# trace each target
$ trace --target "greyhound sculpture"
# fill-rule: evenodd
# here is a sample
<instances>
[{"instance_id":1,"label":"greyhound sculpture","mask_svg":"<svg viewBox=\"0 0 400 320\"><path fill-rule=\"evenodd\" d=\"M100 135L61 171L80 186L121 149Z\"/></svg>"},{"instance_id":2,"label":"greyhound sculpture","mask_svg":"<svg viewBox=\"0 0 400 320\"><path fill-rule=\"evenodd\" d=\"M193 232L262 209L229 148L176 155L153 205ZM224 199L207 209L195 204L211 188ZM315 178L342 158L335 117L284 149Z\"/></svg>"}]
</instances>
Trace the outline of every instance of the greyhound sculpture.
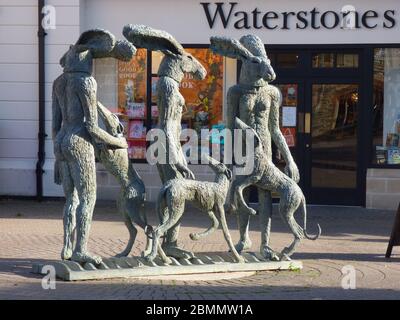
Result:
<instances>
[{"instance_id":1,"label":"greyhound sculpture","mask_svg":"<svg viewBox=\"0 0 400 320\"><path fill-rule=\"evenodd\" d=\"M315 236L308 235L306 228L307 217L306 216L306 205L305 198L300 188L295 181L291 179L277 168L270 160L265 157L265 152L261 140L256 131L248 126L236 117L236 124L237 128L245 130L251 130L255 138L254 163L255 170L251 176L238 176L235 184L232 188L233 198L232 204L235 211L238 207L251 216L257 213L247 205L243 197L243 189L250 185L254 185L264 190L277 192L280 197L279 211L283 220L290 229L294 236L294 240L289 246L284 248L279 256L280 260L290 260L290 257L294 252L301 239L306 238L310 240L315 240L321 235L321 229L318 224L318 234ZM294 218L294 214L300 207L304 218L304 227L299 226Z\"/></svg>"},{"instance_id":2,"label":"greyhound sculpture","mask_svg":"<svg viewBox=\"0 0 400 320\"><path fill-rule=\"evenodd\" d=\"M148 227L144 210L145 192L145 186L140 176L130 162L127 149L115 149L109 148L104 144L97 144L97 154L100 161L109 172L114 175L121 186L121 188L117 202L117 207L124 219L125 224L129 232L129 240L126 247L118 256L127 256L132 249L137 235L137 230L134 223L146 231ZM112 113L98 101L98 112L99 116L106 128L106 131L116 137L123 135L124 129L117 116Z\"/></svg>"},{"instance_id":3,"label":"greyhound sculpture","mask_svg":"<svg viewBox=\"0 0 400 320\"><path fill-rule=\"evenodd\" d=\"M244 262L244 258L239 255L234 246L228 229L225 217L224 205L232 176L232 172L223 164L208 156L209 166L212 168L216 175L214 182L197 181L188 179L173 179L168 181L162 188L159 194L157 205L157 210L164 218L160 223L153 231L152 240L153 238L152 251L146 258L150 261L154 260L159 249L159 240L162 235L172 227L178 223L183 216L186 202L190 202L207 214L212 221L212 225L204 233L192 234L190 236L192 240L197 240L208 235L218 228L218 224L221 223L224 236L227 243L237 262ZM167 218L161 214L167 206L169 215ZM163 262L170 263L169 259ZM190 257L195 257L192 253Z\"/></svg>"}]
</instances>

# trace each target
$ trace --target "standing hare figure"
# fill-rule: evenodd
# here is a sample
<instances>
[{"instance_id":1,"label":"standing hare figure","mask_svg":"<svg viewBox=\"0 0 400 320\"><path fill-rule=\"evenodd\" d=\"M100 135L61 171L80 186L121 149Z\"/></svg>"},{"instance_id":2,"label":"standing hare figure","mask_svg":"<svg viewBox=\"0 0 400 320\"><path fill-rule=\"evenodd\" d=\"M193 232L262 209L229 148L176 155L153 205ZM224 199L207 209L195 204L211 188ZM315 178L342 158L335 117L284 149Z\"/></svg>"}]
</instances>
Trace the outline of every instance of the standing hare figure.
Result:
<instances>
[{"instance_id":1,"label":"standing hare figure","mask_svg":"<svg viewBox=\"0 0 400 320\"><path fill-rule=\"evenodd\" d=\"M96 197L96 182L95 145L101 143L112 149L127 148L126 140L120 137L116 137L101 129L98 124L97 99L97 83L92 75L93 59L97 58L112 57L120 60L129 61L133 56L136 50L128 41L116 41L115 37L110 32L100 29L93 29L82 33L75 45L71 46L61 59L60 63L63 68L63 74L54 81L53 88L52 123L52 134L54 143L55 163L55 183L63 185L66 201L64 209L64 245L61 255L62 259L84 263L86 262L98 264L102 261L100 257L90 254L87 249L89 234ZM76 244L73 237L76 225Z\"/></svg>"},{"instance_id":2,"label":"standing hare figure","mask_svg":"<svg viewBox=\"0 0 400 320\"><path fill-rule=\"evenodd\" d=\"M180 84L184 77L185 73L192 74L195 79L204 79L206 75L206 69L193 56L186 52L183 48L171 35L164 31L156 30L146 26L140 25L128 25L124 27L123 33L126 38L137 47L161 52L165 55L160 65L158 72L159 79L157 85L157 103L159 110L159 128L164 131L166 139L166 155L167 163L157 163L157 167L163 184L165 185L169 180L185 178L190 179L195 179L194 175L189 168L180 143L182 111L185 105L185 101L179 90ZM189 258L194 257L192 253L179 248L177 243L180 223L179 222L167 231L165 240L163 246L165 253L169 256L180 258ZM160 221L165 221L169 215L168 207L160 213Z\"/></svg>"},{"instance_id":3,"label":"standing hare figure","mask_svg":"<svg viewBox=\"0 0 400 320\"><path fill-rule=\"evenodd\" d=\"M234 39L222 37L211 37L211 50L218 54L240 60L242 64L239 80L239 84L230 88L227 96L228 114L227 127L232 130L235 128L235 122L236 116L256 132L262 146L264 160L271 164L269 168L271 174L263 177L272 181L281 171L272 164L272 153L271 140L273 141L281 153L286 163L285 172L288 179L282 179L281 183L286 184L288 189L299 181L299 172L285 140L279 126L279 111L281 103L281 92L275 87L268 84L275 79L276 75L267 56L263 42L255 35L245 35L239 41ZM239 196L241 200L243 190L248 186L256 185L258 190L260 209L261 246L260 251L267 259L278 260L282 258L269 247L272 207L271 191L275 191L275 188L265 188L254 182L258 179L247 179L243 176L238 176L232 183L230 195L231 202ZM240 231L240 240L236 247L239 252L251 248L251 242L248 231L250 216L256 212L247 206L237 208L232 204L230 209L238 212L238 223ZM293 220L287 220L293 233L295 234Z\"/></svg>"}]
</instances>

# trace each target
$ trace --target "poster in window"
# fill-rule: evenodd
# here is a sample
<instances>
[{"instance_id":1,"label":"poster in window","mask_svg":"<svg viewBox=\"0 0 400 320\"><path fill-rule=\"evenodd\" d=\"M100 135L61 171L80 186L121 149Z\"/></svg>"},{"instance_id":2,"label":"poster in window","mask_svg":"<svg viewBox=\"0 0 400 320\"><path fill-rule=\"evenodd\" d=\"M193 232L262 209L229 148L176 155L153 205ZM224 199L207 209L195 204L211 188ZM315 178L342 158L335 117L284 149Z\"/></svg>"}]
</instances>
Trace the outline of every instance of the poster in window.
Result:
<instances>
[{"instance_id":1,"label":"poster in window","mask_svg":"<svg viewBox=\"0 0 400 320\"><path fill-rule=\"evenodd\" d=\"M126 105L126 113L129 118L134 119L144 119L146 115L146 107L145 103L139 102L140 103L134 102L128 102Z\"/></svg>"},{"instance_id":2,"label":"poster in window","mask_svg":"<svg viewBox=\"0 0 400 320\"><path fill-rule=\"evenodd\" d=\"M289 147L295 147L296 145L296 128L292 128L281 128L281 131L285 139L288 146Z\"/></svg>"},{"instance_id":3,"label":"poster in window","mask_svg":"<svg viewBox=\"0 0 400 320\"><path fill-rule=\"evenodd\" d=\"M145 159L146 157L146 142L144 141L129 141L128 144L128 154L130 159Z\"/></svg>"},{"instance_id":4,"label":"poster in window","mask_svg":"<svg viewBox=\"0 0 400 320\"><path fill-rule=\"evenodd\" d=\"M296 127L297 123L297 108L295 107L282 106L282 126L285 127Z\"/></svg>"},{"instance_id":5,"label":"poster in window","mask_svg":"<svg viewBox=\"0 0 400 320\"><path fill-rule=\"evenodd\" d=\"M388 148L388 164L400 164L400 149L395 147L391 147L393 148Z\"/></svg>"},{"instance_id":6,"label":"poster in window","mask_svg":"<svg viewBox=\"0 0 400 320\"><path fill-rule=\"evenodd\" d=\"M144 139L146 136L146 128L143 121L135 120L134 121L130 121L129 126L129 131L128 138L133 139Z\"/></svg>"},{"instance_id":7,"label":"poster in window","mask_svg":"<svg viewBox=\"0 0 400 320\"><path fill-rule=\"evenodd\" d=\"M213 54L209 49L201 49L187 48L186 51L193 55L205 68L207 71L207 77L203 80L197 80L190 74L186 74L181 84L180 91L185 99L186 105L186 110L184 110L184 116L192 118L194 129L211 128L212 125L217 124L222 121L223 89L223 57L218 55Z\"/></svg>"},{"instance_id":8,"label":"poster in window","mask_svg":"<svg viewBox=\"0 0 400 320\"><path fill-rule=\"evenodd\" d=\"M138 102L144 104L146 101L146 77L147 71L146 67L147 63L147 55L145 49L138 49L136 54L131 61L127 62L122 61L118 61L118 106L119 112L127 114L129 110L137 106Z\"/></svg>"},{"instance_id":9,"label":"poster in window","mask_svg":"<svg viewBox=\"0 0 400 320\"><path fill-rule=\"evenodd\" d=\"M289 106L297 106L298 92L298 88L297 84L288 84L286 85L280 85L277 87L281 90L282 98L282 105Z\"/></svg>"},{"instance_id":10,"label":"poster in window","mask_svg":"<svg viewBox=\"0 0 400 320\"><path fill-rule=\"evenodd\" d=\"M151 114L152 118L157 118L159 117L159 113L158 106L156 105L152 105L151 108Z\"/></svg>"}]
</instances>

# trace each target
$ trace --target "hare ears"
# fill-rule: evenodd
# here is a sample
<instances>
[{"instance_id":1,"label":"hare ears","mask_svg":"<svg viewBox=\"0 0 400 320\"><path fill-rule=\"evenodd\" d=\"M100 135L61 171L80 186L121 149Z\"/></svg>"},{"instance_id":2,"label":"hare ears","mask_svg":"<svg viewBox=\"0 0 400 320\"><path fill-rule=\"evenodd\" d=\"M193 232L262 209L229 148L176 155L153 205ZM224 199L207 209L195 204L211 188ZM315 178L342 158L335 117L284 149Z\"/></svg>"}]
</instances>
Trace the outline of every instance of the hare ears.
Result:
<instances>
[{"instance_id":1,"label":"hare ears","mask_svg":"<svg viewBox=\"0 0 400 320\"><path fill-rule=\"evenodd\" d=\"M99 58L112 57L121 60L127 61L131 60L136 52L136 48L126 40L116 40L114 35L108 31L101 29L93 29L85 32L81 34L81 35L76 43L77 48L82 47L83 50L89 50L92 54L94 58Z\"/></svg>"},{"instance_id":2,"label":"hare ears","mask_svg":"<svg viewBox=\"0 0 400 320\"><path fill-rule=\"evenodd\" d=\"M261 140L259 136L255 130L246 124L241 120L237 117L235 119L235 126L237 129L246 130L251 130L254 135L255 139L257 143L257 146L261 141ZM245 138L245 136L241 136L243 137L244 140Z\"/></svg>"},{"instance_id":3,"label":"hare ears","mask_svg":"<svg viewBox=\"0 0 400 320\"><path fill-rule=\"evenodd\" d=\"M137 47L142 47L151 50L156 51L160 51L168 55L184 55L184 50L180 43L177 42L173 36L166 32L161 30L157 30L143 25L132 25L130 24L125 26L123 30L123 34L127 40L134 44Z\"/></svg>"},{"instance_id":4,"label":"hare ears","mask_svg":"<svg viewBox=\"0 0 400 320\"><path fill-rule=\"evenodd\" d=\"M248 60L256 62L259 62L260 57L266 57L265 50L262 45L262 51L258 42L262 43L260 39L254 36L249 35L241 38L241 42L235 39L224 37L215 36L210 38L210 42L211 44L210 48L213 52L230 58L244 60Z\"/></svg>"}]
</instances>

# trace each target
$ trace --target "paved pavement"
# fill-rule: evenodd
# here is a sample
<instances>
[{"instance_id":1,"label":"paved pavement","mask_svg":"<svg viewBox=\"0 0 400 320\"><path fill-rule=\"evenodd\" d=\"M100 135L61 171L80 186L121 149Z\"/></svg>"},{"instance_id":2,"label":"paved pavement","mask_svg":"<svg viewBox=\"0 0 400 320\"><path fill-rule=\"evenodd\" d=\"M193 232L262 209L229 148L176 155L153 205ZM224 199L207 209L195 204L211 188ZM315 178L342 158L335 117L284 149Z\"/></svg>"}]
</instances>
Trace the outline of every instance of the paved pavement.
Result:
<instances>
[{"instance_id":1,"label":"paved pavement","mask_svg":"<svg viewBox=\"0 0 400 320\"><path fill-rule=\"evenodd\" d=\"M314 221L320 222L324 234L316 242L304 240L293 258L303 261L304 267L302 271L262 272L240 278L218 280L211 278L204 281L190 281L186 278L175 280L118 279L102 281L68 282L57 281L55 290L42 290L40 277L30 273L32 263L54 259L58 259L62 242L62 224L61 215L63 203L54 201L39 203L32 201L0 200L0 299L209 299L213 300L226 299L254 300L259 299L400 299L400 247L394 249L393 259L387 260L384 256L395 212L357 208L310 206L308 210L308 225L312 233ZM128 235L121 218L116 211L113 203L102 203L96 207L89 248L94 253L104 256L114 255L124 248ZM185 248L195 251L226 251L226 246L220 231L198 242L194 242L189 239L189 233L203 229L209 224L206 217L192 209L184 217L181 230L180 239ZM277 214L275 213L272 234L272 247L279 250L291 241L291 237ZM341 285L343 278L342 270L343 266L353 266L356 271L356 290L344 290ZM255 251L259 245L258 218L252 219L251 234ZM234 216L227 216L233 238L239 239ZM138 254L144 245L144 234L139 232L136 249L131 254ZM153 225L156 221L153 207L147 209L150 221Z\"/></svg>"}]
</instances>

